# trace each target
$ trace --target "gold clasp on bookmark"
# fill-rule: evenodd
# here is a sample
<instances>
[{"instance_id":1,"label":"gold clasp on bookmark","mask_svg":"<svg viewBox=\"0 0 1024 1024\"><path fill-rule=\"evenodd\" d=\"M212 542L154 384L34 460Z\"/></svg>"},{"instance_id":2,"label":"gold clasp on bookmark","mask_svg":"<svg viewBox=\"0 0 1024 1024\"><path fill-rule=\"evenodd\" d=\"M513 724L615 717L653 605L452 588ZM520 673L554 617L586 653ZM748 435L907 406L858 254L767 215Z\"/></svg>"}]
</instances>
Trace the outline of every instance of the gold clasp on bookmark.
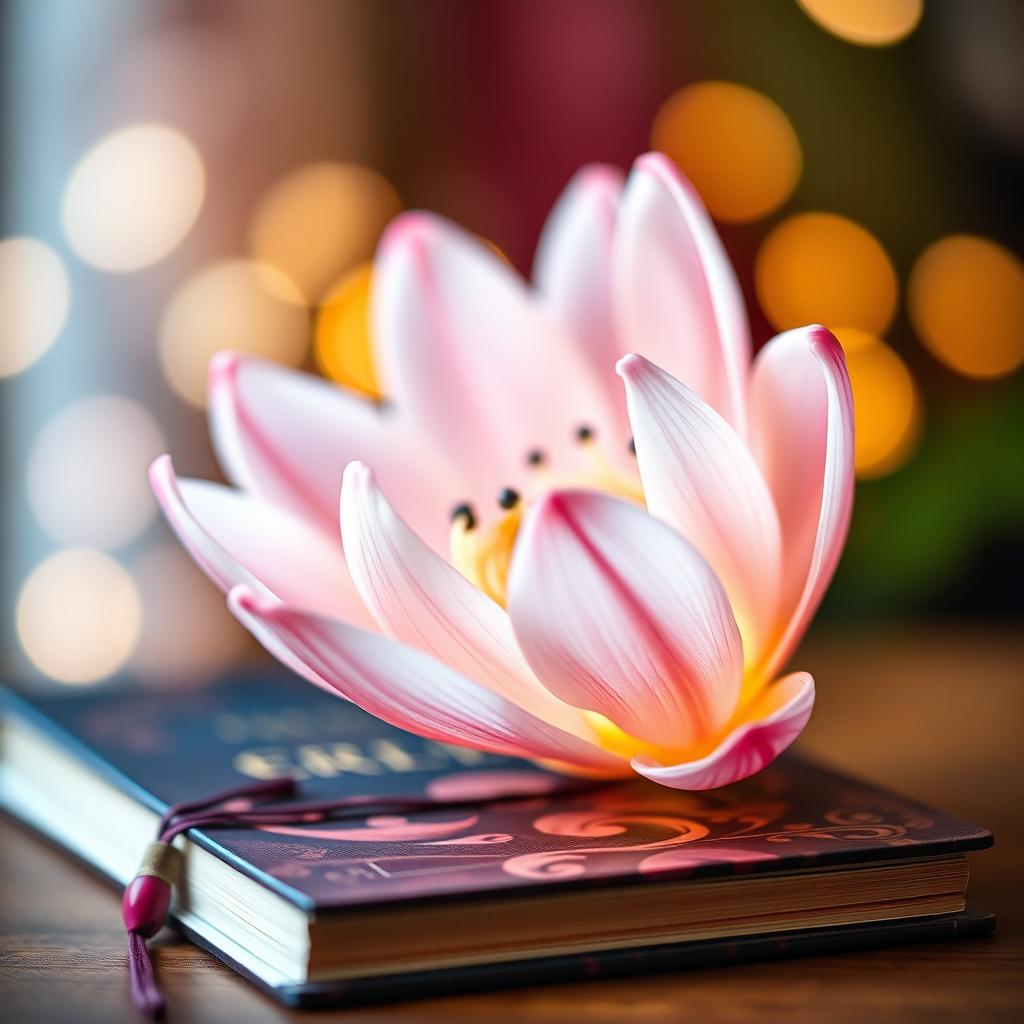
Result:
<instances>
[{"instance_id":1,"label":"gold clasp on bookmark","mask_svg":"<svg viewBox=\"0 0 1024 1024\"><path fill-rule=\"evenodd\" d=\"M168 843L157 841L149 844L146 848L136 876L149 876L159 878L171 887L175 884L180 867L181 857L180 851Z\"/></svg>"}]
</instances>

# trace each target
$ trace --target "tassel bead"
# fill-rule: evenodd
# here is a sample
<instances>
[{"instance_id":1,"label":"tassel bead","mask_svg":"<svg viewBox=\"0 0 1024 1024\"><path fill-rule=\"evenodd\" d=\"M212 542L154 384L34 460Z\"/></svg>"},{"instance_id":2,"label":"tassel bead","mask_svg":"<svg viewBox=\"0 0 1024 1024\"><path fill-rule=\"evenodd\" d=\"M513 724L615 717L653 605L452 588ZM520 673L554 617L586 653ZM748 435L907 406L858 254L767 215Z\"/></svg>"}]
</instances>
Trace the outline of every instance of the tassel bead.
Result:
<instances>
[{"instance_id":1,"label":"tassel bead","mask_svg":"<svg viewBox=\"0 0 1024 1024\"><path fill-rule=\"evenodd\" d=\"M148 846L136 876L124 890L122 901L122 915L127 931L149 938L156 934L164 924L169 910L172 896L172 884L177 871L179 852L168 843L154 842Z\"/></svg>"}]
</instances>

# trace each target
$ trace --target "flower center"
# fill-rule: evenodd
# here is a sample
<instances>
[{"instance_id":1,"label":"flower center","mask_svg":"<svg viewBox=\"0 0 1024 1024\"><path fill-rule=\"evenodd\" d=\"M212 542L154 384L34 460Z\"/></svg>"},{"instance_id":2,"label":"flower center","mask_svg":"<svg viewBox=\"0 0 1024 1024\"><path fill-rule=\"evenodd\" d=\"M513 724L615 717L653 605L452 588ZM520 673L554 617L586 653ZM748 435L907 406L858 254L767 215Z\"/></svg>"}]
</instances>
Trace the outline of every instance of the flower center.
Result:
<instances>
[{"instance_id":1,"label":"flower center","mask_svg":"<svg viewBox=\"0 0 1024 1024\"><path fill-rule=\"evenodd\" d=\"M594 431L590 427L580 426L576 436L586 464L583 469L575 472L556 474L550 470L544 452L536 449L527 454L526 461L532 471L532 479L524 494L507 487L497 496L501 515L485 525L480 525L472 505L460 504L453 510L450 537L450 560L455 567L481 590L502 606L506 603L508 570L525 507L542 494L557 489L583 489L599 491L644 504L643 493L637 473L618 468L597 443Z\"/></svg>"},{"instance_id":2,"label":"flower center","mask_svg":"<svg viewBox=\"0 0 1024 1024\"><path fill-rule=\"evenodd\" d=\"M664 764L671 764L698 758L708 753L714 748L715 740L706 737L687 746L677 747L660 746L641 739L623 730L602 714L594 711L584 710L583 715L594 731L595 740L600 747L609 752L629 760L638 756L647 757Z\"/></svg>"}]
</instances>

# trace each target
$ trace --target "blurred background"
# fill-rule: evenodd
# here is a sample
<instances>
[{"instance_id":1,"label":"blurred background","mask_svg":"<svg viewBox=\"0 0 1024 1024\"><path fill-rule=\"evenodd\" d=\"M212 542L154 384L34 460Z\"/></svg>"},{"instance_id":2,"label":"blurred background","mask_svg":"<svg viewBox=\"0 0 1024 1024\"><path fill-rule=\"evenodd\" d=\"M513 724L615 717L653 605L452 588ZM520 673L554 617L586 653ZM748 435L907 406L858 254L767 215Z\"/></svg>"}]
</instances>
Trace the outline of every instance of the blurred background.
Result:
<instances>
[{"instance_id":1,"label":"blurred background","mask_svg":"<svg viewBox=\"0 0 1024 1024\"><path fill-rule=\"evenodd\" d=\"M1017 0L396 0L80 0L0 0L0 510L4 672L43 687L89 686L130 677L148 685L197 683L258 652L160 521L144 475L151 458L169 449L183 475L217 478L203 411L206 362L221 347L252 351L374 394L375 382L366 313L372 251L383 225L402 208L435 208L492 241L525 274L546 212L577 167L593 160L625 166L651 146L670 154L700 189L738 269L759 346L778 330L818 320L835 330L846 349L856 401L858 493L851 539L816 629L912 627L918 622L1021 620L1024 570L1024 285L1021 172L1024 155L1024 6Z\"/></svg>"}]
</instances>

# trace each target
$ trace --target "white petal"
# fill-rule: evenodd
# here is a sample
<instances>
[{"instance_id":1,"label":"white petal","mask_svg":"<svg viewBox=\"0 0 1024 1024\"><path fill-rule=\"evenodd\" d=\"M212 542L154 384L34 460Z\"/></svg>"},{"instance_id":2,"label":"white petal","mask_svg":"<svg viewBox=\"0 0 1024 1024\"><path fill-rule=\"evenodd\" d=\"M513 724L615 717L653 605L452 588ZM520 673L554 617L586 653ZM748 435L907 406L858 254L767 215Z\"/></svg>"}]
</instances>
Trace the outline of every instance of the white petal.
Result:
<instances>
[{"instance_id":1,"label":"white petal","mask_svg":"<svg viewBox=\"0 0 1024 1024\"><path fill-rule=\"evenodd\" d=\"M614 243L613 292L624 351L637 351L668 371L724 416L741 434L745 435L745 389L750 356L749 332L744 303L730 261L697 194L666 156L651 152L636 160L621 202Z\"/></svg>"},{"instance_id":2,"label":"white petal","mask_svg":"<svg viewBox=\"0 0 1024 1024\"><path fill-rule=\"evenodd\" d=\"M270 635L347 698L384 721L436 741L454 743L506 755L558 760L594 770L619 772L621 761L529 714L505 698L468 679L420 651L346 625L263 600L248 588L240 587L231 592L229 603L236 616L259 636Z\"/></svg>"},{"instance_id":3,"label":"white petal","mask_svg":"<svg viewBox=\"0 0 1024 1024\"><path fill-rule=\"evenodd\" d=\"M841 345L824 327L814 326L788 332L771 341L757 357L752 382L752 436L780 513L785 571L778 643L764 665L763 676L770 679L789 658L813 617L838 564L851 519L854 487L852 394Z\"/></svg>"},{"instance_id":4,"label":"white petal","mask_svg":"<svg viewBox=\"0 0 1024 1024\"><path fill-rule=\"evenodd\" d=\"M226 592L241 582L289 604L370 627L373 621L354 586L338 540L332 543L325 535L294 514L253 495L207 481L177 478L169 455L157 458L150 470L150 482L168 522L178 538L210 579Z\"/></svg>"},{"instance_id":5,"label":"white petal","mask_svg":"<svg viewBox=\"0 0 1024 1024\"><path fill-rule=\"evenodd\" d=\"M384 387L423 432L451 454L473 487L464 497L490 505L505 485L525 489L531 475L525 459L531 449L544 449L553 468L565 468L580 458L574 430L583 422L603 431L611 420L607 400L570 338L543 315L521 280L489 247L439 218L419 213L406 213L390 226L378 250L373 301L374 333L380 344Z\"/></svg>"},{"instance_id":6,"label":"white petal","mask_svg":"<svg viewBox=\"0 0 1024 1024\"><path fill-rule=\"evenodd\" d=\"M509 611L520 646L540 680L563 700L602 714L631 735L657 744L682 747L715 732L727 721L735 706L742 674L742 649L738 631L722 586L695 549L672 529L633 504L593 492L551 492L529 510L516 545L510 574Z\"/></svg>"},{"instance_id":7,"label":"white petal","mask_svg":"<svg viewBox=\"0 0 1024 1024\"><path fill-rule=\"evenodd\" d=\"M611 270L612 242L618 205L623 187L623 176L617 168L604 165L590 165L577 172L553 208L541 235L534 267L534 280L541 297L560 322L570 329L600 383L608 389L616 409L621 409L621 402L611 373L616 359L621 353L616 333L611 298Z\"/></svg>"},{"instance_id":8,"label":"white petal","mask_svg":"<svg viewBox=\"0 0 1024 1024\"><path fill-rule=\"evenodd\" d=\"M243 583L271 601L288 600L296 605L338 616L360 625L372 626L373 621L354 588L339 546L295 515L251 495L209 482L176 478L170 456L164 454L150 468L150 483L172 530L202 570L223 592ZM269 638L261 640L284 664L317 685L326 686L314 670Z\"/></svg>"},{"instance_id":9,"label":"white petal","mask_svg":"<svg viewBox=\"0 0 1024 1024\"><path fill-rule=\"evenodd\" d=\"M668 522L704 556L726 589L743 638L746 664L755 663L775 628L781 567L781 537L776 508L756 461L732 428L707 404L664 371L639 355L624 356L617 368L624 381L644 495L649 512Z\"/></svg>"},{"instance_id":10,"label":"white petal","mask_svg":"<svg viewBox=\"0 0 1024 1024\"><path fill-rule=\"evenodd\" d=\"M346 468L342 492L341 519L346 558L356 586L383 631L392 638L423 651L531 712L579 736L593 736L581 712L557 699L537 681L518 648L506 612L418 538L391 508L367 467L356 462Z\"/></svg>"},{"instance_id":11,"label":"white petal","mask_svg":"<svg viewBox=\"0 0 1024 1024\"><path fill-rule=\"evenodd\" d=\"M814 701L814 685L812 677L804 672L798 672L779 680L766 689L756 704L749 709L751 717L732 730L712 752L700 759L668 766L660 765L648 758L635 758L632 763L638 773L662 785L682 790L704 790L720 787L753 775L764 768L789 746L803 730L812 712Z\"/></svg>"},{"instance_id":12,"label":"white petal","mask_svg":"<svg viewBox=\"0 0 1024 1024\"><path fill-rule=\"evenodd\" d=\"M210 425L215 447L226 474L235 484L300 514L334 537L338 532L337 512L344 466L357 459L372 465L406 517L437 550L447 550L448 509L462 497L463 486L424 436L416 436L396 410L343 390L327 381L256 358L225 352L215 357L210 366Z\"/></svg>"}]
</instances>

